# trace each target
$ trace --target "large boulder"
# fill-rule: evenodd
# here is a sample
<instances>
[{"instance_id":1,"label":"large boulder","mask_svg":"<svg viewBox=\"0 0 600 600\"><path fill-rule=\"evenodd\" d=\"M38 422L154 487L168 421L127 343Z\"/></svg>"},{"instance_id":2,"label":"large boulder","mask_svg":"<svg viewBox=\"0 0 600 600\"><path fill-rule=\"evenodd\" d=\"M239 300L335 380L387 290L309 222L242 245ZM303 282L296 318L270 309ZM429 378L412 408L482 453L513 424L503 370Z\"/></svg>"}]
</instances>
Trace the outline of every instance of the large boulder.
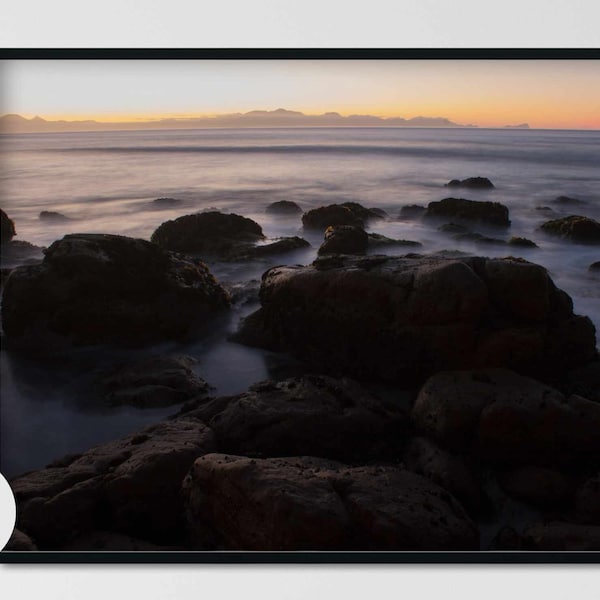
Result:
<instances>
[{"instance_id":1,"label":"large boulder","mask_svg":"<svg viewBox=\"0 0 600 600\"><path fill-rule=\"evenodd\" d=\"M462 180L455 179L444 185L447 187L463 187L471 189L492 189L495 187L491 181L487 178L483 177L472 177Z\"/></svg>"},{"instance_id":2,"label":"large boulder","mask_svg":"<svg viewBox=\"0 0 600 600\"><path fill-rule=\"evenodd\" d=\"M506 227L510 226L509 211L507 207L498 202L476 201L459 198L446 198L442 200L429 203L424 218L434 217L458 219L458 220L479 222L495 226Z\"/></svg>"},{"instance_id":3,"label":"large boulder","mask_svg":"<svg viewBox=\"0 0 600 600\"><path fill-rule=\"evenodd\" d=\"M405 220L413 220L421 218L424 214L426 210L426 207L419 205L406 205L401 207L399 214L399 218Z\"/></svg>"},{"instance_id":4,"label":"large boulder","mask_svg":"<svg viewBox=\"0 0 600 600\"><path fill-rule=\"evenodd\" d=\"M17 529L14 530L9 540L3 550L4 551L18 552L25 551L37 551L38 549L29 536L25 534Z\"/></svg>"},{"instance_id":5,"label":"large boulder","mask_svg":"<svg viewBox=\"0 0 600 600\"><path fill-rule=\"evenodd\" d=\"M345 202L347 203L329 205L310 210L302 215L302 219L303 227L311 229L325 230L331 226L342 226L346 225L364 228L370 219L381 219L385 217L385 213L377 209L369 209L355 202Z\"/></svg>"},{"instance_id":6,"label":"large boulder","mask_svg":"<svg viewBox=\"0 0 600 600\"><path fill-rule=\"evenodd\" d=\"M545 523L537 523L526 528L523 534L523 542L526 550L571 552L600 551L600 526L588 525L557 521L553 521Z\"/></svg>"},{"instance_id":7,"label":"large boulder","mask_svg":"<svg viewBox=\"0 0 600 600\"><path fill-rule=\"evenodd\" d=\"M214 436L208 427L195 419L177 419L154 425L122 439L95 447L81 455L67 458L53 466L26 474L11 481L18 508L18 527L34 540L40 549L56 549L74 538L97 529L115 531L162 543L178 539L181 535L182 501L180 495L181 482L196 458L215 449Z\"/></svg>"},{"instance_id":8,"label":"large boulder","mask_svg":"<svg viewBox=\"0 0 600 600\"><path fill-rule=\"evenodd\" d=\"M483 367L510 367L524 373L550 377L593 359L596 355L594 326L588 318L573 315L570 297L555 286L543 267L518 259L498 259L409 255L404 257L375 256L363 257L333 255L317 259L311 266L273 267L263 275L260 294L261 308L242 323L238 339L244 343L289 352L322 372L339 373L359 378L376 376L382 379L420 383L438 370Z\"/></svg>"},{"instance_id":9,"label":"large boulder","mask_svg":"<svg viewBox=\"0 0 600 600\"><path fill-rule=\"evenodd\" d=\"M3 268L11 268L27 264L39 264L43 259L45 248L38 246L22 240L14 240L0 245L0 263Z\"/></svg>"},{"instance_id":10,"label":"large boulder","mask_svg":"<svg viewBox=\"0 0 600 600\"><path fill-rule=\"evenodd\" d=\"M577 516L582 522L600 525L600 472L599 472L584 482L577 491L575 499L575 505Z\"/></svg>"},{"instance_id":11,"label":"large boulder","mask_svg":"<svg viewBox=\"0 0 600 600\"><path fill-rule=\"evenodd\" d=\"M365 255L369 241L367 233L360 227L348 225L329 226L325 232L325 239L318 251L318 255L331 254L354 254Z\"/></svg>"},{"instance_id":12,"label":"large boulder","mask_svg":"<svg viewBox=\"0 0 600 600\"><path fill-rule=\"evenodd\" d=\"M396 457L404 444L407 421L406 414L394 406L388 405L351 380L308 375L277 382L267 381L254 385L245 393L201 403L199 407L188 414L206 422L215 433L219 448L223 452L263 457L294 456L305 454L349 462Z\"/></svg>"},{"instance_id":13,"label":"large boulder","mask_svg":"<svg viewBox=\"0 0 600 600\"><path fill-rule=\"evenodd\" d=\"M549 221L541 225L541 230L548 234L570 240L576 242L588 244L600 244L600 223L588 217L575 215Z\"/></svg>"},{"instance_id":14,"label":"large boulder","mask_svg":"<svg viewBox=\"0 0 600 600\"><path fill-rule=\"evenodd\" d=\"M16 235L16 231L14 223L2 209L0 209L0 244L5 244L11 241L14 236Z\"/></svg>"},{"instance_id":15,"label":"large boulder","mask_svg":"<svg viewBox=\"0 0 600 600\"><path fill-rule=\"evenodd\" d=\"M201 261L166 251L147 241L119 236L99 234L71 234L52 244L47 250L42 264L14 269L5 285L2 310L2 323L5 334L14 343L42 350L69 341L77 345L108 343L124 345L138 345L166 339L183 339L209 323L217 312L229 307L228 295Z\"/></svg>"},{"instance_id":16,"label":"large boulder","mask_svg":"<svg viewBox=\"0 0 600 600\"><path fill-rule=\"evenodd\" d=\"M487 369L472 371L452 371L440 372L429 379L420 391L413 407L412 417L417 429L444 447L457 452L469 452L483 460L499 465L530 466L567 466L580 469L589 469L600 462L600 404L575 396L566 397L558 391L537 381L503 369ZM563 483L557 484L559 477L549 477L545 471L535 475L545 479L550 487L560 488ZM523 473L510 477L509 485L513 490L522 485Z\"/></svg>"},{"instance_id":17,"label":"large boulder","mask_svg":"<svg viewBox=\"0 0 600 600\"><path fill-rule=\"evenodd\" d=\"M214 211L182 216L174 220L164 222L155 230L151 237L151 241L163 248L173 251L206 255L226 255L239 250L240 246L252 244L264 239L262 228L252 220L236 214L227 214Z\"/></svg>"},{"instance_id":18,"label":"large boulder","mask_svg":"<svg viewBox=\"0 0 600 600\"><path fill-rule=\"evenodd\" d=\"M307 457L297 457L286 459L256 459L218 454L210 454L200 458L194 464L184 484L184 492L189 530L198 547L210 545L219 549L277 551L304 550L414 550L473 550L479 547L478 532L459 503L447 492L419 475L394 467L375 466L361 467L347 467L340 463Z\"/></svg>"}]
</instances>

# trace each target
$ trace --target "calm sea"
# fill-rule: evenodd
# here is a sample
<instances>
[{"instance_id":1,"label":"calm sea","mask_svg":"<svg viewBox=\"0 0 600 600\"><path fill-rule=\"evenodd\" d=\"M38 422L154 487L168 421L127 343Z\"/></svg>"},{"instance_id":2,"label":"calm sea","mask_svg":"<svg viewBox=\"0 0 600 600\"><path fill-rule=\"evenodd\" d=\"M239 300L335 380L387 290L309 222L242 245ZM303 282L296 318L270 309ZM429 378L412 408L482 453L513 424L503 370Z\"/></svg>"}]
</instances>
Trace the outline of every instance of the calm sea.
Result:
<instances>
[{"instance_id":1,"label":"calm sea","mask_svg":"<svg viewBox=\"0 0 600 600\"><path fill-rule=\"evenodd\" d=\"M386 210L393 219L372 223L372 232L423 242L423 253L452 248L488 256L520 255L547 268L557 285L572 295L576 312L590 316L600 332L600 276L588 271L588 265L600 259L599 247L576 245L546 237L537 230L546 219L578 213L600 220L600 132L515 130L372 128L201 130L0 135L0 205L15 222L19 239L46 246L69 232L104 232L147 238L160 223L178 216L212 208L241 214L260 222L267 236L302 235L314 245L313 249L252 264L210 265L217 277L230 285L258 278L271 264L312 262L321 235L302 231L300 218L269 218L264 208L275 200L293 200L305 209L347 200ZM90 406L81 391L92 361L84 354L62 370L15 357L3 349L0 356L1 382L1 468L9 476L26 469L37 468L62 455L126 433L174 411ZM437 225L396 219L401 206L439 200L449 195L502 202L509 207L512 224L509 233L474 230L497 237L522 236L534 240L540 248L522 249L458 243L435 229ZM243 392L251 382L287 372L279 357L228 342L226 336L254 305L238 306L219 335L185 348L163 347L160 351L192 353L200 359L197 371L220 393ZM494 191L449 191L442 186L452 178L487 176L497 185ZM151 201L161 196L179 199L181 203L166 210L155 210ZM38 219L42 210L58 211L70 219L53 223ZM553 202L560 195L577 198L583 203L570 207Z\"/></svg>"}]
</instances>

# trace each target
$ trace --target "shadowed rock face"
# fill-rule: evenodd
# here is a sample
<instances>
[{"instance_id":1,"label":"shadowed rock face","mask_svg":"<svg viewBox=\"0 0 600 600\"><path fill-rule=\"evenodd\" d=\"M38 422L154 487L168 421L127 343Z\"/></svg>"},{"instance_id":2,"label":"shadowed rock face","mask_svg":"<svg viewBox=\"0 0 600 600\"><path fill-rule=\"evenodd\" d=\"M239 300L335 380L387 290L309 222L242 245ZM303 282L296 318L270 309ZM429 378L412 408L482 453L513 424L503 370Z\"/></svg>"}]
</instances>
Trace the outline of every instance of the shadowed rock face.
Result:
<instances>
[{"instance_id":1,"label":"shadowed rock face","mask_svg":"<svg viewBox=\"0 0 600 600\"><path fill-rule=\"evenodd\" d=\"M196 461L184 483L184 491L190 535L200 547L208 543L214 547L233 550L464 550L478 548L478 532L458 502L447 492L421 476L393 467L350 467L327 460L308 457L264 460L210 453Z\"/></svg>"},{"instance_id":2,"label":"shadowed rock face","mask_svg":"<svg viewBox=\"0 0 600 600\"><path fill-rule=\"evenodd\" d=\"M137 345L165 339L181 339L204 325L219 311L229 307L228 295L216 281L205 264L198 260L165 251L147 241L119 236L98 234L73 234L53 243L46 252L42 264L14 269L4 287L2 322L6 337L16 344L51 351L53 347L69 342L79 345L106 343Z\"/></svg>"},{"instance_id":3,"label":"shadowed rock face","mask_svg":"<svg viewBox=\"0 0 600 600\"><path fill-rule=\"evenodd\" d=\"M41 549L57 549L77 536L99 529L106 529L160 542L175 539L181 534L181 518L182 510L180 490L182 480L196 458L215 449L212 431L199 421L180 419L157 424L122 439L95 447L79 456L68 458L58 465L24 475L10 482L19 508L18 517L19 527L33 539Z\"/></svg>"},{"instance_id":4,"label":"shadowed rock face","mask_svg":"<svg viewBox=\"0 0 600 600\"><path fill-rule=\"evenodd\" d=\"M365 258L336 255L317 259L310 267L276 267L264 273L260 292L261 308L243 323L239 335L241 342L288 351L322 372L343 373L355 377L379 377L384 379L419 383L439 370L487 367L509 367L528 374L552 376L576 365L586 363L595 357L595 330L590 320L573 314L571 301L567 294L556 288L544 268L519 259L451 258L414 256L404 257L370 256Z\"/></svg>"},{"instance_id":5,"label":"shadowed rock face","mask_svg":"<svg viewBox=\"0 0 600 600\"><path fill-rule=\"evenodd\" d=\"M398 408L387 405L353 381L322 376L304 376L277 382L269 381L254 385L246 393L202 403L199 407L185 415L196 417L207 423L215 433L221 451L252 456L271 457L306 455L318 456L351 462L379 458L393 459L398 456L404 443L407 426L407 416Z\"/></svg>"},{"instance_id":6,"label":"shadowed rock face","mask_svg":"<svg viewBox=\"0 0 600 600\"><path fill-rule=\"evenodd\" d=\"M508 208L500 203L496 202L489 202L475 201L459 198L447 198L440 201L430 202L423 217L440 217L479 222L502 227L508 227L510 224Z\"/></svg>"},{"instance_id":7,"label":"shadowed rock face","mask_svg":"<svg viewBox=\"0 0 600 600\"><path fill-rule=\"evenodd\" d=\"M532 379L520 376L508 370L488 369L490 370L441 372L430 378L420 391L413 408L413 421L419 430L445 447L460 452L468 452L492 464L554 467L558 466L597 467L600 460L600 404L573 395L567 398L558 391ZM557 477L538 470L536 474L553 488L561 488L556 495L567 494L568 486ZM507 486L523 495L530 494L523 483L523 474L506 477Z\"/></svg>"},{"instance_id":8,"label":"shadowed rock face","mask_svg":"<svg viewBox=\"0 0 600 600\"><path fill-rule=\"evenodd\" d=\"M234 214L225 214L216 211L182 216L174 220L162 223L151 236L151 241L165 249L181 252L187 252L211 255L227 254L240 245L257 242L264 239L262 228L253 220Z\"/></svg>"},{"instance_id":9,"label":"shadowed rock face","mask_svg":"<svg viewBox=\"0 0 600 600\"><path fill-rule=\"evenodd\" d=\"M566 217L550 221L541 225L541 230L546 233L576 242L590 244L600 244L600 223L592 219L582 216L573 215Z\"/></svg>"},{"instance_id":10,"label":"shadowed rock face","mask_svg":"<svg viewBox=\"0 0 600 600\"><path fill-rule=\"evenodd\" d=\"M324 230L331 226L351 226L364 228L369 220L385 218L385 212L378 209L368 209L355 202L345 202L347 203L329 205L313 209L303 214L302 219L303 226L306 228Z\"/></svg>"},{"instance_id":11,"label":"shadowed rock face","mask_svg":"<svg viewBox=\"0 0 600 600\"><path fill-rule=\"evenodd\" d=\"M2 209L0 209L0 244L5 244L11 241L14 236L16 235L16 231L14 223Z\"/></svg>"}]
</instances>

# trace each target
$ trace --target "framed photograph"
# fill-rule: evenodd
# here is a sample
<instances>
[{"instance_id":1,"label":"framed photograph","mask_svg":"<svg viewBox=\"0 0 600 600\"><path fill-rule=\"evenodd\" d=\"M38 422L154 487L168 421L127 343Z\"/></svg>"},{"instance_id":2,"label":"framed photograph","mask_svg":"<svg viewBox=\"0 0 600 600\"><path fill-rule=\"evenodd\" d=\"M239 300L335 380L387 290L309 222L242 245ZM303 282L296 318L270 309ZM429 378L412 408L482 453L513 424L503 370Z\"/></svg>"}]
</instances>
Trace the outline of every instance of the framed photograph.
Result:
<instances>
[{"instance_id":1,"label":"framed photograph","mask_svg":"<svg viewBox=\"0 0 600 600\"><path fill-rule=\"evenodd\" d=\"M0 205L1 229L0 470L16 499L16 526L0 558L3 562L598 562L600 547L600 115L600 50L23 50L0 51Z\"/></svg>"}]
</instances>

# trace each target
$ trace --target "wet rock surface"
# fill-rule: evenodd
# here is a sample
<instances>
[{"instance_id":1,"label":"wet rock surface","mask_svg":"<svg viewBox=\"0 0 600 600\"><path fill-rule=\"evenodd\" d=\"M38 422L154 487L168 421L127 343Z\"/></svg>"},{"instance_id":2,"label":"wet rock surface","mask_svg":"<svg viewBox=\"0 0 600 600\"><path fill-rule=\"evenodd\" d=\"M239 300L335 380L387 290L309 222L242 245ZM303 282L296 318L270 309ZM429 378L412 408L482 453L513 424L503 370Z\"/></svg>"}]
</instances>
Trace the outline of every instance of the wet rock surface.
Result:
<instances>
[{"instance_id":1,"label":"wet rock surface","mask_svg":"<svg viewBox=\"0 0 600 600\"><path fill-rule=\"evenodd\" d=\"M193 416L207 423L214 432L221 451L252 456L272 457L305 455L318 456L348 462L398 457L406 438L407 414L393 404L385 403L352 380L307 375L278 382L268 381L256 384L243 394L203 402L185 416Z\"/></svg>"},{"instance_id":2,"label":"wet rock surface","mask_svg":"<svg viewBox=\"0 0 600 600\"><path fill-rule=\"evenodd\" d=\"M185 356L153 356L133 363L118 365L104 372L97 380L97 385L101 388L104 401L110 405L132 405L145 408L167 406L184 402L198 396L206 396L211 389L207 382L195 374L192 370L197 361L191 357Z\"/></svg>"},{"instance_id":3,"label":"wet rock surface","mask_svg":"<svg viewBox=\"0 0 600 600\"><path fill-rule=\"evenodd\" d=\"M500 203L494 202L475 201L461 198L446 198L442 200L429 203L424 218L435 217L448 218L485 223L490 225L502 227L508 227L510 224L508 208Z\"/></svg>"},{"instance_id":4,"label":"wet rock surface","mask_svg":"<svg viewBox=\"0 0 600 600\"><path fill-rule=\"evenodd\" d=\"M412 255L405 257L371 256L365 258L333 255L322 257L307 267L274 267L263 275L260 294L261 308L242 323L237 339L245 343L288 351L312 367L326 372L361 377L375 376L388 380L422 382L438 370L481 367L507 367L540 377L550 377L595 359L595 330L590 320L573 314L570 298L555 286L544 268L520 259L452 258Z\"/></svg>"},{"instance_id":5,"label":"wet rock surface","mask_svg":"<svg viewBox=\"0 0 600 600\"><path fill-rule=\"evenodd\" d=\"M122 345L138 345L164 339L183 339L193 331L198 331L217 313L228 307L229 299L224 289L218 284L206 265L199 260L165 251L147 241L119 236L99 234L71 234L52 244L46 252L42 265L15 268L5 284L2 312L2 322L7 338L17 345L51 352L58 346L69 342L79 345L106 343Z\"/></svg>"},{"instance_id":6,"label":"wet rock surface","mask_svg":"<svg viewBox=\"0 0 600 600\"><path fill-rule=\"evenodd\" d=\"M196 461L184 484L184 491L188 528L197 546L236 550L432 550L465 550L478 548L478 532L460 504L447 492L419 475L394 467L347 467L343 464L309 457L255 459L210 453Z\"/></svg>"},{"instance_id":7,"label":"wet rock surface","mask_svg":"<svg viewBox=\"0 0 600 600\"><path fill-rule=\"evenodd\" d=\"M587 244L600 244L600 223L588 217L575 215L549 221L541 225L541 230L548 234L575 242Z\"/></svg>"}]
</instances>

